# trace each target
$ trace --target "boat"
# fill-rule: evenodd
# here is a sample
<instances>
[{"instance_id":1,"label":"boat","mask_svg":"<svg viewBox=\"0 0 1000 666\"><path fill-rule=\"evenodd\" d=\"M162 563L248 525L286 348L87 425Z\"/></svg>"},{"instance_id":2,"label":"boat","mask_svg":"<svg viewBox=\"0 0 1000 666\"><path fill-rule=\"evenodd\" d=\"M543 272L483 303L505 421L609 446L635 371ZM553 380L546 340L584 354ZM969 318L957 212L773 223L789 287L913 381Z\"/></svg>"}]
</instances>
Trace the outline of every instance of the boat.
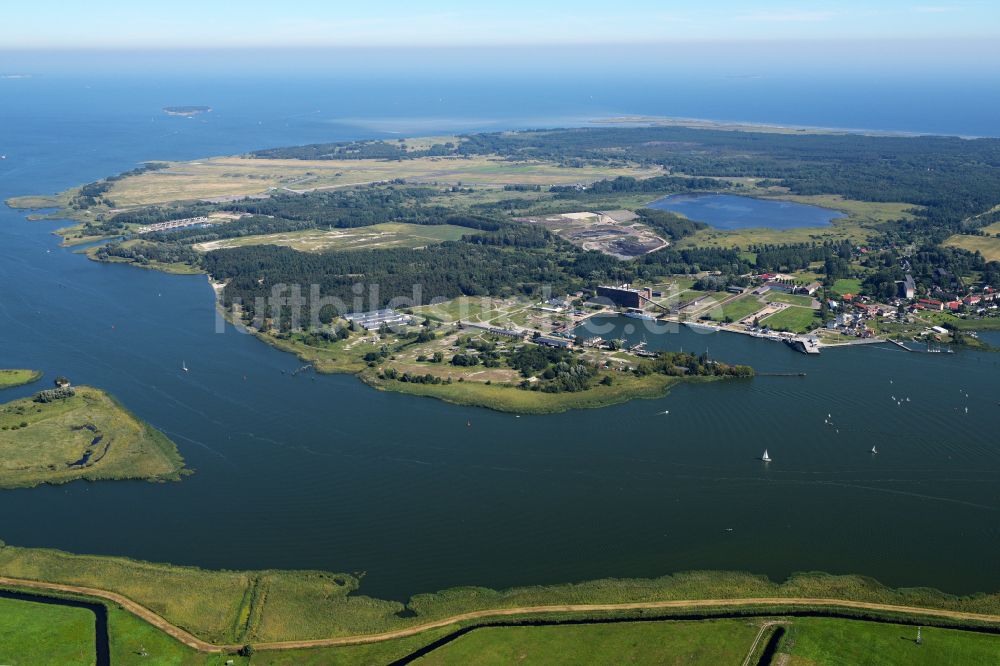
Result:
<instances>
[{"instance_id":1,"label":"boat","mask_svg":"<svg viewBox=\"0 0 1000 666\"><path fill-rule=\"evenodd\" d=\"M189 370L187 366L185 361L182 361L182 369L184 372L188 372Z\"/></svg>"},{"instance_id":2,"label":"boat","mask_svg":"<svg viewBox=\"0 0 1000 666\"><path fill-rule=\"evenodd\" d=\"M877 448L876 446L873 446L871 450L871 452L873 455L878 453Z\"/></svg>"},{"instance_id":3,"label":"boat","mask_svg":"<svg viewBox=\"0 0 1000 666\"><path fill-rule=\"evenodd\" d=\"M714 325L695 322L689 321L685 321L684 324L690 328L697 330L710 331L718 331L719 327Z\"/></svg>"},{"instance_id":4,"label":"boat","mask_svg":"<svg viewBox=\"0 0 1000 666\"><path fill-rule=\"evenodd\" d=\"M656 317L647 313L640 311L629 311L623 314L625 317L649 321L655 321Z\"/></svg>"},{"instance_id":5,"label":"boat","mask_svg":"<svg viewBox=\"0 0 1000 666\"><path fill-rule=\"evenodd\" d=\"M761 457L762 462L771 462L771 457L770 457L767 449L766 448Z\"/></svg>"}]
</instances>

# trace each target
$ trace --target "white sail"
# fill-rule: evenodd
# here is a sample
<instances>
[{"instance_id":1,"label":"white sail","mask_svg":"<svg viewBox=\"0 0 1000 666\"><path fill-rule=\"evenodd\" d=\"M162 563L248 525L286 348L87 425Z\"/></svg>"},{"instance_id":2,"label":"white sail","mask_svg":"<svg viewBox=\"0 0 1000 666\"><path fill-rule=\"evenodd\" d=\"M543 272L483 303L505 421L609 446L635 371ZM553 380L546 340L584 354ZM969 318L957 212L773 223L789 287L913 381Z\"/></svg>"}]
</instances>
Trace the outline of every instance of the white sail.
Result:
<instances>
[{"instance_id":1,"label":"white sail","mask_svg":"<svg viewBox=\"0 0 1000 666\"><path fill-rule=\"evenodd\" d=\"M765 449L765 450L762 456L761 455L761 460L765 462L769 462L771 461L771 457L770 457L767 449Z\"/></svg>"}]
</instances>

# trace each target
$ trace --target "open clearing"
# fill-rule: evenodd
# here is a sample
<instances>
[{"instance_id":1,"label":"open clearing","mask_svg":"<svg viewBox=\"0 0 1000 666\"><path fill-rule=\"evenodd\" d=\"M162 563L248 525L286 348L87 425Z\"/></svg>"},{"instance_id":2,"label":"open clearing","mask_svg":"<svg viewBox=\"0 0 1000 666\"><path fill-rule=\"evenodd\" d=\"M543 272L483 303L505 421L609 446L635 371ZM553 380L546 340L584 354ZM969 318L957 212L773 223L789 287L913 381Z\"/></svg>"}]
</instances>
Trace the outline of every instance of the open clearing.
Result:
<instances>
[{"instance_id":1,"label":"open clearing","mask_svg":"<svg viewBox=\"0 0 1000 666\"><path fill-rule=\"evenodd\" d=\"M455 666L474 663L483 666L525 664L663 664L678 663L709 666L721 664L739 664L747 653L760 628L752 621L730 620L708 620L693 622L652 622L566 626L520 627L498 627L477 629L430 653L416 662L422 666Z\"/></svg>"},{"instance_id":2,"label":"open clearing","mask_svg":"<svg viewBox=\"0 0 1000 666\"><path fill-rule=\"evenodd\" d=\"M87 609L45 604L20 600L0 598L0 663L12 666L42 664L78 665L88 666L95 663L94 614Z\"/></svg>"},{"instance_id":3,"label":"open clearing","mask_svg":"<svg viewBox=\"0 0 1000 666\"><path fill-rule=\"evenodd\" d=\"M42 404L27 398L0 405L0 488L26 487L46 483L61 483L79 479L159 479L176 478L183 464L174 444L160 433L137 419L100 390L77 386L75 396Z\"/></svg>"},{"instance_id":4,"label":"open clearing","mask_svg":"<svg viewBox=\"0 0 1000 666\"><path fill-rule=\"evenodd\" d=\"M168 162L168 168L143 173L116 181L107 196L120 208L168 202L258 194L277 188L299 192L404 179L412 183L456 184L500 187L504 185L525 184L547 185L584 183L625 175L644 177L661 173L659 168L603 167L599 166L565 167L546 162L514 162L492 157L437 157L400 160L328 160L260 159L233 156L211 158L187 162Z\"/></svg>"},{"instance_id":5,"label":"open clearing","mask_svg":"<svg viewBox=\"0 0 1000 666\"><path fill-rule=\"evenodd\" d=\"M585 250L596 250L620 259L631 259L663 248L668 245L667 241L657 235L647 226L636 220L636 214L627 210L613 210L611 211L565 213L521 218L520 221L542 226Z\"/></svg>"},{"instance_id":6,"label":"open clearing","mask_svg":"<svg viewBox=\"0 0 1000 666\"><path fill-rule=\"evenodd\" d=\"M463 235L474 233L474 229L450 225L422 225L399 223L386 223L371 226L328 230L314 229L292 232L232 238L196 244L193 249L207 251L253 245L272 245L287 246L299 251L314 252L333 250L352 250L393 248L398 247L416 249L446 241L459 240Z\"/></svg>"},{"instance_id":7,"label":"open clearing","mask_svg":"<svg viewBox=\"0 0 1000 666\"><path fill-rule=\"evenodd\" d=\"M980 236L957 234L948 238L943 244L948 247L954 247L974 252L979 251L987 261L1000 261L1000 238L993 236Z\"/></svg>"}]
</instances>

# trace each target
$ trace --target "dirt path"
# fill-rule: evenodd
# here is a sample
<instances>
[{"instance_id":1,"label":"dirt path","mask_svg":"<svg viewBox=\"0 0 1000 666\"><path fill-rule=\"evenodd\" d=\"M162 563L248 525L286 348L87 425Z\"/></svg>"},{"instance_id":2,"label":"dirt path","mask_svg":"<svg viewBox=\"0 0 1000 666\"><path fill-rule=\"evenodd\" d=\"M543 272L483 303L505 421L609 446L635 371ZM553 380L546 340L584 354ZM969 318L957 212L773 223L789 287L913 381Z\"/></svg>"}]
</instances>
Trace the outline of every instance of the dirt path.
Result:
<instances>
[{"instance_id":1,"label":"dirt path","mask_svg":"<svg viewBox=\"0 0 1000 666\"><path fill-rule=\"evenodd\" d=\"M786 624L785 622L777 621L770 621L764 623L761 627L742 664L742 666L749 666L752 659L757 648L768 629L773 626Z\"/></svg>"},{"instance_id":2,"label":"dirt path","mask_svg":"<svg viewBox=\"0 0 1000 666\"><path fill-rule=\"evenodd\" d=\"M519 607L473 611L389 632L321 639L252 643L257 650L278 650L367 644L402 638L465 621L509 616L554 613L579 613L636 610L673 610L719 608L737 608L750 606L819 607L903 613L913 615L1000 624L1000 615L996 615L824 598L763 597L757 598L683 600L611 604L567 604ZM183 629L172 624L152 611L120 594L94 588L4 577L0 577L0 585L21 588L59 592L95 597L113 602L188 646L202 652L236 651L241 646L234 644L217 645L201 640Z\"/></svg>"}]
</instances>

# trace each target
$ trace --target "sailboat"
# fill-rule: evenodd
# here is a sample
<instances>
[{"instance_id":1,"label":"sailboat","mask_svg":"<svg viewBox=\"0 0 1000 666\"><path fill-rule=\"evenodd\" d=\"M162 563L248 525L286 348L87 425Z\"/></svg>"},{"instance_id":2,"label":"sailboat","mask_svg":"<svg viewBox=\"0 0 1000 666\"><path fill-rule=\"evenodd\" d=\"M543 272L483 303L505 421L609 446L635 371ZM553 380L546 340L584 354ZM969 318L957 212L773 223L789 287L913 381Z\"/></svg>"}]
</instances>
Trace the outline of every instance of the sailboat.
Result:
<instances>
[{"instance_id":1,"label":"sailboat","mask_svg":"<svg viewBox=\"0 0 1000 666\"><path fill-rule=\"evenodd\" d=\"M187 366L186 365L186 361L182 361L182 369L184 372L188 372L189 370Z\"/></svg>"},{"instance_id":2,"label":"sailboat","mask_svg":"<svg viewBox=\"0 0 1000 666\"><path fill-rule=\"evenodd\" d=\"M770 457L767 449L766 448L761 457L762 462L771 462L771 457Z\"/></svg>"},{"instance_id":3,"label":"sailboat","mask_svg":"<svg viewBox=\"0 0 1000 666\"><path fill-rule=\"evenodd\" d=\"M873 446L871 450L871 453L874 455L878 453L877 448L877 446Z\"/></svg>"}]
</instances>

